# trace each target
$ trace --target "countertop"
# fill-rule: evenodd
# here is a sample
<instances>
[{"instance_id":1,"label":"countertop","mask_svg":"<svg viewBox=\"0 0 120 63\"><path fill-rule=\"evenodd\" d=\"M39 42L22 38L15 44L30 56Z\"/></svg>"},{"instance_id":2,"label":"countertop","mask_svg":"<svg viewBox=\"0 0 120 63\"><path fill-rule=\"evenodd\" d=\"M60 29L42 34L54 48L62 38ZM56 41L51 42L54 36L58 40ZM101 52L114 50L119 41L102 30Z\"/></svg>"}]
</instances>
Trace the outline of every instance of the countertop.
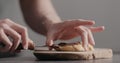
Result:
<instances>
[{"instance_id":1,"label":"countertop","mask_svg":"<svg viewBox=\"0 0 120 63\"><path fill-rule=\"evenodd\" d=\"M0 58L0 63L67 63L65 62L70 63L120 63L120 54L118 53L113 55L113 58L109 59L103 59L89 60L74 60L64 61L66 60L62 61L60 61L54 60L56 61L51 60L53 61L38 60L36 58L33 54L32 51L22 51L22 52L17 55L18 56L4 58Z\"/></svg>"}]
</instances>

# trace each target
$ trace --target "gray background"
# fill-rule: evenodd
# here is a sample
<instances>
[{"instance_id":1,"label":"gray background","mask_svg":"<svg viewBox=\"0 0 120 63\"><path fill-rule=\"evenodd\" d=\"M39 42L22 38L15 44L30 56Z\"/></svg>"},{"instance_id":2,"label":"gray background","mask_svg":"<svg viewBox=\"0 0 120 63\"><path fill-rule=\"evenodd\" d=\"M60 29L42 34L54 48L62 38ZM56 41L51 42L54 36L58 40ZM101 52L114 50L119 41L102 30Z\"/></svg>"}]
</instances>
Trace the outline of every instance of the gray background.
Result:
<instances>
[{"instance_id":1,"label":"gray background","mask_svg":"<svg viewBox=\"0 0 120 63\"><path fill-rule=\"evenodd\" d=\"M119 43L120 39L120 27L119 29L120 25L119 26L120 22L120 0L51 0L53 1L53 5L54 5L58 13L63 20L68 19L78 19L80 18L85 19L89 19L94 20L96 21L96 25L94 26L98 26L103 25L107 28L106 29L104 32L99 33L95 33L94 36L96 43L96 47L99 47L106 48L104 47L111 48L115 51L120 51L120 41ZM0 19L9 18L15 22L27 27L28 27L29 33L30 38L37 44L39 45L43 45L45 41L45 37L34 32L26 25L23 19L20 8L19 9L19 4L18 0L0 0ZM78 38L77 40L79 40Z\"/></svg>"}]
</instances>

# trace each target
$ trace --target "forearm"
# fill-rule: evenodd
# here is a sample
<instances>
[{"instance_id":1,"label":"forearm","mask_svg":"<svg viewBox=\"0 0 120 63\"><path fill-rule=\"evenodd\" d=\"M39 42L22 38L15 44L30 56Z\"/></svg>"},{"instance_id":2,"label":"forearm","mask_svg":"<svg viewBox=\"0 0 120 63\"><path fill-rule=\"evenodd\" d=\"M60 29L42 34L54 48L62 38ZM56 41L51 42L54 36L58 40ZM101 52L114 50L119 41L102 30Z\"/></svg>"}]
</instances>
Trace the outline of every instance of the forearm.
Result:
<instances>
[{"instance_id":1,"label":"forearm","mask_svg":"<svg viewBox=\"0 0 120 63\"><path fill-rule=\"evenodd\" d=\"M57 23L61 21L59 17L54 9L52 5L51 0L20 0L20 3L24 18L26 23L35 31L41 34L46 35L47 32L49 28L52 24Z\"/></svg>"}]
</instances>

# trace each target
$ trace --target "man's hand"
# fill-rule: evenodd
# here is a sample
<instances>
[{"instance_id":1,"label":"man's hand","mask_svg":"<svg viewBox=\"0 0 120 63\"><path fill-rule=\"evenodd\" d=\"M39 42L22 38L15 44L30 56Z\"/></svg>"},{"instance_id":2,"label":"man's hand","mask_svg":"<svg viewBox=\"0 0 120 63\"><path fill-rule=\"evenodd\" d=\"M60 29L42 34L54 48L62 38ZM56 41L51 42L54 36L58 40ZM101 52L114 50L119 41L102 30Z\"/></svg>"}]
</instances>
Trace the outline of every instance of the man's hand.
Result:
<instances>
[{"instance_id":1,"label":"man's hand","mask_svg":"<svg viewBox=\"0 0 120 63\"><path fill-rule=\"evenodd\" d=\"M88 45L90 42L91 45L95 45L95 43L92 32L99 32L104 30L104 27L103 26L97 27L93 27L89 26L88 28L88 25L93 25L96 23L94 21L90 20L77 19L73 20L70 20L58 23L51 25L51 26L48 31L47 36L46 45L51 46L52 46L54 42L52 42L59 39L60 40L68 40L78 36L82 36L81 37L83 43L83 47L87 50Z\"/></svg>"},{"instance_id":2,"label":"man's hand","mask_svg":"<svg viewBox=\"0 0 120 63\"><path fill-rule=\"evenodd\" d=\"M0 47L0 52L14 52L16 50L20 43L21 42L24 49L28 49L28 46L33 47L34 47L32 40L30 40L28 36L27 29L24 27L20 25L15 23L9 19L2 19L4 20L0 20L0 43L1 43L5 45L5 47ZM11 41L9 37L13 38L12 39L12 41Z\"/></svg>"},{"instance_id":3,"label":"man's hand","mask_svg":"<svg viewBox=\"0 0 120 63\"><path fill-rule=\"evenodd\" d=\"M58 40L58 39L62 40L66 40L71 39L78 36L82 36L81 37L85 48L88 44L89 43L94 45L94 40L92 34L92 32L96 32L96 31L98 32L103 30L105 28L103 27L87 27L84 25L91 25L95 24L95 22L90 20L84 20L78 19L74 20L70 20L62 22L61 22L62 20L61 19L55 10L52 4L52 1L50 0L20 0L21 10L22 8L23 15L27 24L35 31L43 35L47 36L46 45L50 46L52 45L54 40Z\"/></svg>"}]
</instances>

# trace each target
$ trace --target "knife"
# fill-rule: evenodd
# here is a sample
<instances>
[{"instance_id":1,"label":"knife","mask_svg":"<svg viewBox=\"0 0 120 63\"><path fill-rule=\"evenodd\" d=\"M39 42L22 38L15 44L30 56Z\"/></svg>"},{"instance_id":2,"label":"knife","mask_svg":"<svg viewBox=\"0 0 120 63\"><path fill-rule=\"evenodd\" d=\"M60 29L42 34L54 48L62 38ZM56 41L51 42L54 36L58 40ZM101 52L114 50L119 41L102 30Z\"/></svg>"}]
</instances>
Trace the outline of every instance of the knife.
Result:
<instances>
[{"instance_id":1,"label":"knife","mask_svg":"<svg viewBox=\"0 0 120 63\"><path fill-rule=\"evenodd\" d=\"M22 45L22 43L20 43L16 50L23 50L21 49L25 50L24 49ZM35 46L31 44L29 44L28 49L30 50L34 50L34 48ZM5 47L5 43L4 45L1 41L0 44L0 48L1 48Z\"/></svg>"},{"instance_id":2,"label":"knife","mask_svg":"<svg viewBox=\"0 0 120 63\"><path fill-rule=\"evenodd\" d=\"M23 49L22 44L20 43L16 50L20 50ZM0 44L0 48L1 48L5 47L5 43L4 45L1 41ZM30 49L29 47L28 49Z\"/></svg>"},{"instance_id":3,"label":"knife","mask_svg":"<svg viewBox=\"0 0 120 63\"><path fill-rule=\"evenodd\" d=\"M50 46L45 45L41 46L37 46L33 47L29 46L28 49L31 50L51 50L55 48L58 48L58 46L54 45ZM16 50L20 50L24 49L21 43L20 43ZM1 48L5 47L5 43L4 45L1 41L0 44L0 48Z\"/></svg>"}]
</instances>

